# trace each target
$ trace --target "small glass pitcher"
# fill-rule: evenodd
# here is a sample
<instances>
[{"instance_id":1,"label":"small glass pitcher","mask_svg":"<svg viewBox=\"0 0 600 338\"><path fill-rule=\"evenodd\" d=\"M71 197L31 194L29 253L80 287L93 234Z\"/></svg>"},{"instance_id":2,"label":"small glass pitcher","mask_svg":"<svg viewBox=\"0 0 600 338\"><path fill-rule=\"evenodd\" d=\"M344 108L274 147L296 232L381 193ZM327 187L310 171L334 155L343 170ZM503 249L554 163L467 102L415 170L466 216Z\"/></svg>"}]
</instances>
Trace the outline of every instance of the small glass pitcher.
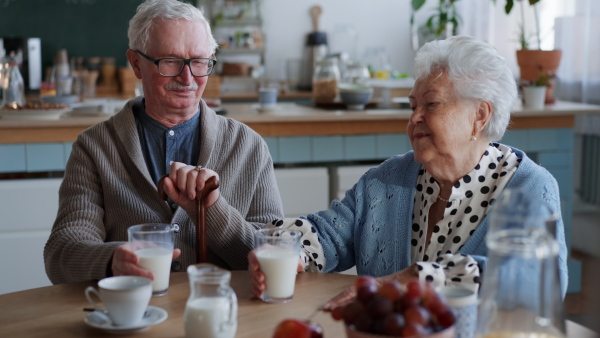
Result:
<instances>
[{"instance_id":1,"label":"small glass pitcher","mask_svg":"<svg viewBox=\"0 0 600 338\"><path fill-rule=\"evenodd\" d=\"M488 250L488 262L483 276L476 337L495 338L516 337L521 338L562 338L566 337L565 323L558 270L558 255L559 247L554 235L557 214L542 200L526 191L518 189L507 189L495 204L490 216L490 226L486 239Z\"/></svg>"},{"instance_id":2,"label":"small glass pitcher","mask_svg":"<svg viewBox=\"0 0 600 338\"><path fill-rule=\"evenodd\" d=\"M185 334L186 338L198 337L209 338L231 338L235 337L237 326L237 312L238 308L236 295L233 289L228 285L231 278L231 272L217 267L211 264L198 264L189 266L187 270L190 283L191 292L186 304L184 318Z\"/></svg>"}]
</instances>

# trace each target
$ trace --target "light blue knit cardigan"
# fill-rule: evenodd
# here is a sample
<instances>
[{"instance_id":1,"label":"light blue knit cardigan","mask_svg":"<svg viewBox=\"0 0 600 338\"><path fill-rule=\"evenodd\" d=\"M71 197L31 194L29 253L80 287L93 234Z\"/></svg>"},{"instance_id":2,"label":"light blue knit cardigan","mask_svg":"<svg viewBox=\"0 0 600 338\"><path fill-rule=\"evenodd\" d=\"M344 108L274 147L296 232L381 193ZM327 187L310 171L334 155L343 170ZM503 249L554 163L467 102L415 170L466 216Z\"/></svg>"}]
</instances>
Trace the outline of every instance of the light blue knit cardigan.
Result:
<instances>
[{"instance_id":1,"label":"light blue knit cardigan","mask_svg":"<svg viewBox=\"0 0 600 338\"><path fill-rule=\"evenodd\" d=\"M405 154L391 157L377 167L371 169L348 191L343 201L333 200L329 209L308 215L307 219L316 227L326 260L325 272L343 271L356 265L358 275L382 276L402 270L411 264L411 223L417 177L421 165L414 160L414 153L411 151ZM529 159L522 150L511 148L522 160L506 188L523 188L542 198L560 215L555 234L560 246L558 262L559 266L559 274L563 298L566 292L567 282L567 248L565 242L564 227L560 211L560 200L557 182L549 172ZM485 238L489 224L489 217L486 216L470 238L461 249L460 253L471 255L477 260L481 268L485 270L487 259L487 249Z\"/></svg>"}]
</instances>

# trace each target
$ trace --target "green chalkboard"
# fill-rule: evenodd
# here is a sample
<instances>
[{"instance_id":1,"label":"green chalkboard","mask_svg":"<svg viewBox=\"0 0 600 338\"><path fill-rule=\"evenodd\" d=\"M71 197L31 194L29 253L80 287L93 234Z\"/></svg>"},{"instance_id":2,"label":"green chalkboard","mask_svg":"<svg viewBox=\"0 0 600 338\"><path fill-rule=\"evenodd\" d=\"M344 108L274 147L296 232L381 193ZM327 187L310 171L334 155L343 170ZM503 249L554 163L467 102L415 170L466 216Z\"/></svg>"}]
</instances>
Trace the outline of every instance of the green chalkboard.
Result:
<instances>
[{"instance_id":1,"label":"green chalkboard","mask_svg":"<svg viewBox=\"0 0 600 338\"><path fill-rule=\"evenodd\" d=\"M128 45L127 30L129 21L135 13L138 6L144 0L0 0L0 38L7 37L37 37L41 39L42 49L42 64L44 69L52 65L55 56L59 49L67 49L68 57L115 57L117 66L124 66L127 62L125 55Z\"/></svg>"}]
</instances>

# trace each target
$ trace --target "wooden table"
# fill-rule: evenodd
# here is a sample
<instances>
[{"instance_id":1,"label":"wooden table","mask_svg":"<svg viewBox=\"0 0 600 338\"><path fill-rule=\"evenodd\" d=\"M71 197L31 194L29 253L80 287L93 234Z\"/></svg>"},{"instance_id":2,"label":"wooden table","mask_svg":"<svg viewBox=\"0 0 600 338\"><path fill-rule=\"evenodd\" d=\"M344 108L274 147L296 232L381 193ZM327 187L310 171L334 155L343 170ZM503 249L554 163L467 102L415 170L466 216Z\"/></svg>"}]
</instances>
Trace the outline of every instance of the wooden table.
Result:
<instances>
[{"instance_id":1,"label":"wooden table","mask_svg":"<svg viewBox=\"0 0 600 338\"><path fill-rule=\"evenodd\" d=\"M83 322L88 313L81 310L85 307L90 307L84 295L84 289L90 285L96 285L95 281L63 284L7 294L0 296L0 337L113 337L114 335L88 326ZM236 337L257 337L266 338L271 337L277 324L285 318L293 318L302 319L307 317L318 307L353 283L357 276L338 274L303 273L298 275L294 298L292 302L284 304L268 304L256 299L251 298L247 271L233 271L231 285L237 294L239 307L237 332ZM146 331L129 335L119 335L125 337L131 336L140 337L184 337L183 315L190 288L186 272L171 274L169 292L166 296L152 298L150 305L161 307L167 311L169 317L165 322L152 326ZM320 312L312 319L322 325L325 337L345 337L342 323L332 320L330 313ZM598 337L595 333L573 322L567 322L569 337L585 338Z\"/></svg>"},{"instance_id":2,"label":"wooden table","mask_svg":"<svg viewBox=\"0 0 600 338\"><path fill-rule=\"evenodd\" d=\"M59 285L0 295L0 337L114 337L114 335L88 326L84 323L84 318L90 313L82 311L84 307L91 307L84 295L85 288L90 285L97 286L95 281ZM268 304L256 299L252 299L249 287L249 279L247 271L233 271L231 285L238 296L238 324L236 337L271 337L277 324L285 318L306 318L323 303L343 290L354 282L355 276L336 274L302 273L298 275L294 299L288 304ZM131 336L140 337L184 337L184 329L183 318L186 301L191 291L186 272L171 274L169 292L166 296L152 298L150 304L162 308L168 312L168 319L164 322L150 327L147 331L129 335L118 335L125 337ZM319 312L313 319L321 324L325 331L326 337L345 337L342 324L333 320L330 313Z\"/></svg>"}]
</instances>

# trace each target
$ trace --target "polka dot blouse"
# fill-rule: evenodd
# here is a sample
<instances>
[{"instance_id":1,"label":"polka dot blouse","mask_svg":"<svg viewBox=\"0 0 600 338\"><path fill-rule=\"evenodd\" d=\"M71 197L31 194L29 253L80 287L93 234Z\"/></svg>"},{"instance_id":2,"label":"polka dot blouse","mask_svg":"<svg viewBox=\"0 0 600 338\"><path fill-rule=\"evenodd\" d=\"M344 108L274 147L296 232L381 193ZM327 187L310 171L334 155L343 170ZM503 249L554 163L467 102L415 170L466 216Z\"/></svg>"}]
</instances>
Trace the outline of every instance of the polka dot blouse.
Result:
<instances>
[{"instance_id":1,"label":"polka dot blouse","mask_svg":"<svg viewBox=\"0 0 600 338\"><path fill-rule=\"evenodd\" d=\"M442 219L435 226L429 243L425 243L428 223L427 218L431 206L437 199L440 189L436 181L424 168L420 170L417 182L413 215L411 246L412 262L416 264L420 279L432 282L437 286L456 284L477 290L479 281L479 269L475 260L467 255L456 255L483 219L516 170L520 160L510 148L496 143L490 143L477 166L454 185ZM322 272L326 264L322 248L315 230L310 222L303 218L288 218L267 223L264 227L292 228L303 232L301 258L306 271Z\"/></svg>"},{"instance_id":2,"label":"polka dot blouse","mask_svg":"<svg viewBox=\"0 0 600 338\"><path fill-rule=\"evenodd\" d=\"M518 156L508 147L493 142L487 148L480 161L472 171L455 183L445 208L443 218L432 228L432 235L429 242L425 243L428 224L427 219L431 205L436 202L440 192L440 188L436 181L424 168L420 170L417 182L413 215L411 247L412 261L418 265L420 279L427 280L433 279L436 283L454 284L477 283L479 279L479 270L471 257L466 258L462 255L452 258L452 254L457 254L479 225L514 173L520 162ZM446 277L436 272L436 265L441 265Z\"/></svg>"}]
</instances>

